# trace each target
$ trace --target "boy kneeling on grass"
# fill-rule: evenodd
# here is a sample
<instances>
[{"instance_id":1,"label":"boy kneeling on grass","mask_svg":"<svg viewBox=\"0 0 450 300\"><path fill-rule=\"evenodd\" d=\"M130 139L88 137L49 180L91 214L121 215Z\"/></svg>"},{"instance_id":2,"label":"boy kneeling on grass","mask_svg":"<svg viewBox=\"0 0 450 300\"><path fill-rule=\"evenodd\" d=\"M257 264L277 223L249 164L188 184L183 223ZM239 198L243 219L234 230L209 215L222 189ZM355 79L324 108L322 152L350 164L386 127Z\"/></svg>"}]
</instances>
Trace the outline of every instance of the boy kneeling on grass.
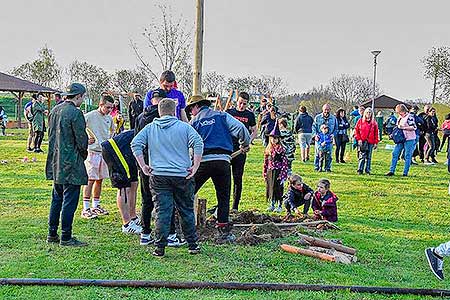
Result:
<instances>
[{"instance_id":1,"label":"boy kneeling on grass","mask_svg":"<svg viewBox=\"0 0 450 300\"><path fill-rule=\"evenodd\" d=\"M330 181L327 179L320 179L317 186L317 190L314 194L314 198L312 203L312 207L314 212L314 219L319 220L326 220L332 222L336 222L338 219L336 202L338 201L338 197L334 193L330 191Z\"/></svg>"},{"instance_id":2,"label":"boy kneeling on grass","mask_svg":"<svg viewBox=\"0 0 450 300\"><path fill-rule=\"evenodd\" d=\"M309 186L303 183L302 179L299 175L295 174L288 178L289 184L289 188L286 194L283 196L283 200L288 216L292 215L292 210L296 215L301 215L299 207L303 205L303 216L307 215L311 202L314 192Z\"/></svg>"}]
</instances>

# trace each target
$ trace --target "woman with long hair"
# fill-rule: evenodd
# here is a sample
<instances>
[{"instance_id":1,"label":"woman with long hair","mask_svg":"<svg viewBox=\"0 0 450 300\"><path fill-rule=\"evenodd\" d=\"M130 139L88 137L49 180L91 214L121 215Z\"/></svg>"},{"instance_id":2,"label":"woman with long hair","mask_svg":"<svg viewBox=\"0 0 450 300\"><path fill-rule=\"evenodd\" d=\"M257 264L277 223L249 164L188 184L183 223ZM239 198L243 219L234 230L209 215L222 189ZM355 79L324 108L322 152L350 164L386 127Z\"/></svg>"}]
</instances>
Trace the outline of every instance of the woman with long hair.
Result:
<instances>
[{"instance_id":1,"label":"woman with long hair","mask_svg":"<svg viewBox=\"0 0 450 300\"><path fill-rule=\"evenodd\" d=\"M357 121L355 128L355 138L357 142L358 147L358 168L357 172L360 176L364 172L369 175L371 171L371 161L373 149L376 149L377 145L379 141L379 132L378 123L374 120L373 116L373 112L371 108L366 108L364 112L362 117Z\"/></svg>"},{"instance_id":2,"label":"woman with long hair","mask_svg":"<svg viewBox=\"0 0 450 300\"><path fill-rule=\"evenodd\" d=\"M346 117L346 112L344 109L340 108L336 111L335 117L336 116L337 121L338 125L338 128L336 136L336 148L335 152L336 162L339 163L345 163L344 158L345 151L346 145L349 141L349 137L348 136L347 131L350 126L350 125Z\"/></svg>"}]
</instances>

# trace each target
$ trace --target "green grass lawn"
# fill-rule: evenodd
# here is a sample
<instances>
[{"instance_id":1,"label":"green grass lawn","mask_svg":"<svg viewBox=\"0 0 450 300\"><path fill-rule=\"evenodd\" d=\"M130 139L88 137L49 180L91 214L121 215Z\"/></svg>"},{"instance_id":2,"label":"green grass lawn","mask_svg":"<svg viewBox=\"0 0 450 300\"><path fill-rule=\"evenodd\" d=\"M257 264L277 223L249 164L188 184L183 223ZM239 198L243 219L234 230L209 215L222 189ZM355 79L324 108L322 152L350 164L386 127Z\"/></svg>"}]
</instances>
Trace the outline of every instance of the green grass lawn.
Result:
<instances>
[{"instance_id":1,"label":"green grass lawn","mask_svg":"<svg viewBox=\"0 0 450 300\"><path fill-rule=\"evenodd\" d=\"M186 248L168 249L163 259L153 258L148 248L139 246L137 236L123 235L120 230L120 219L115 203L115 190L106 182L103 197L103 204L112 213L108 216L89 221L81 219L77 210L73 230L77 237L89 243L87 248L69 249L46 244L48 210L50 202L51 182L45 180L44 169L46 156L25 153L25 130L14 131L14 136L0 137L0 160L8 160L7 164L0 165L0 277L39 278L129 279L138 280L225 281L384 286L450 289L450 280L439 282L430 272L424 256L424 248L450 240L448 177L443 153L438 156L439 164L435 166L413 166L410 172L411 176L406 178L397 175L391 178L383 177L389 168L391 151L384 149L384 143L374 152L372 176L356 176L356 152L350 152L347 164L333 164L333 174L314 173L312 163L305 164L296 159L293 166L294 172L300 174L308 184L315 187L319 178L325 176L331 180L333 190L339 197L339 227L343 230L326 232L323 237L341 239L345 244L358 249L358 262L350 265L323 262L315 259L281 252L278 247L282 243L296 244L296 238L291 236L255 247L245 246L203 244L201 255L189 256ZM112 289L88 287L82 288L48 287L22 287L2 286L0 290L0 299L143 299L287 299L427 299L426 297L369 295L352 293L232 291L218 290ZM262 147L258 145L252 148L247 161L241 209L266 210L265 189L262 174ZM216 202L212 186L209 182L200 192L200 197L207 198L209 207ZM37 157L37 163L22 163L23 156ZM450 261L446 261L447 269L450 273Z\"/></svg>"}]
</instances>

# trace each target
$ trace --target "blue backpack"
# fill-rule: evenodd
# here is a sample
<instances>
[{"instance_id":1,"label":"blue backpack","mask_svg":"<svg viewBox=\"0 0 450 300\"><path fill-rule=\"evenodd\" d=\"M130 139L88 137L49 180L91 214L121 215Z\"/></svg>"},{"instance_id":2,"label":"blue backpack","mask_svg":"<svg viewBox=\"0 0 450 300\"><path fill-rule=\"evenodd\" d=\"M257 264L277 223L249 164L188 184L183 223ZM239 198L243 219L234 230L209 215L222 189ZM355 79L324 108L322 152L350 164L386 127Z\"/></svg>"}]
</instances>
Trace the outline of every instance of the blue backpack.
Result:
<instances>
[{"instance_id":1,"label":"blue backpack","mask_svg":"<svg viewBox=\"0 0 450 300\"><path fill-rule=\"evenodd\" d=\"M400 144L405 142L406 140L406 138L402 129L400 129L396 126L395 126L392 132L389 136L390 140L391 138L395 144Z\"/></svg>"}]
</instances>

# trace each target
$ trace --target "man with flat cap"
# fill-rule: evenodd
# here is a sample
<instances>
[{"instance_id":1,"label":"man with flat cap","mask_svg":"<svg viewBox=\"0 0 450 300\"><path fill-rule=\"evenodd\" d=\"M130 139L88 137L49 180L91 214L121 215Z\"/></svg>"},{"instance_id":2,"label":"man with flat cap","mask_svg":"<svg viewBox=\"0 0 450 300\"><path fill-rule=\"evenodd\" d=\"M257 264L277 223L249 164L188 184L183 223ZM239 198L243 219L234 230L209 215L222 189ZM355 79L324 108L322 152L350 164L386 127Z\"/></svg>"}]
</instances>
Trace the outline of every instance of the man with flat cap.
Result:
<instances>
[{"instance_id":1,"label":"man with flat cap","mask_svg":"<svg viewBox=\"0 0 450 300\"><path fill-rule=\"evenodd\" d=\"M72 236L72 225L74 216L79 200L81 185L87 185L88 178L84 163L88 153L87 151L88 145L94 143L94 139L88 139L85 120L82 111L78 109L83 102L86 92L85 87L78 83L72 83L67 89L65 95L66 101L54 107L50 114L49 123L49 147L46 165L46 178L53 181L52 199L48 221L49 229L47 240L48 243L58 243L62 246L83 246L87 245ZM58 231L59 221L61 217L61 238L59 238Z\"/></svg>"},{"instance_id":2,"label":"man with flat cap","mask_svg":"<svg viewBox=\"0 0 450 300\"><path fill-rule=\"evenodd\" d=\"M211 178L215 187L218 204L217 209L217 222L216 226L219 232L218 243L234 242L235 237L231 232L232 225L229 220L231 181L231 172L230 163L233 150L233 137L237 140L240 146L240 150L244 153L248 151L250 140L250 135L244 124L239 121L227 113L210 109L211 102L202 96L194 95L189 100L186 109L186 113L192 115L191 124L202 137L204 145L204 149L202 159L198 170L195 176L195 194L199 190L206 181Z\"/></svg>"}]
</instances>

